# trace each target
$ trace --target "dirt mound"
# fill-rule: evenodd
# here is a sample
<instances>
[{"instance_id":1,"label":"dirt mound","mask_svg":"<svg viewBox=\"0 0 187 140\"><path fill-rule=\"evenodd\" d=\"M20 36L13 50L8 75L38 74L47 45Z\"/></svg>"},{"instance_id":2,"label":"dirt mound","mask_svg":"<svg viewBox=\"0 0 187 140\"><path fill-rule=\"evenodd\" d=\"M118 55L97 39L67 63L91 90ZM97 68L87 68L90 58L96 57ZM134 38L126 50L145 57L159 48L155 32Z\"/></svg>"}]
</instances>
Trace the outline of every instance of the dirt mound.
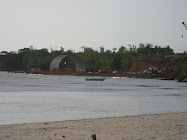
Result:
<instances>
[{"instance_id":1,"label":"dirt mound","mask_svg":"<svg viewBox=\"0 0 187 140\"><path fill-rule=\"evenodd\" d=\"M138 61L134 62L133 66L131 67L131 71L134 71L135 72L147 70L151 67L158 69L163 69L167 67L168 67L169 62L167 61L162 60L158 61Z\"/></svg>"}]
</instances>

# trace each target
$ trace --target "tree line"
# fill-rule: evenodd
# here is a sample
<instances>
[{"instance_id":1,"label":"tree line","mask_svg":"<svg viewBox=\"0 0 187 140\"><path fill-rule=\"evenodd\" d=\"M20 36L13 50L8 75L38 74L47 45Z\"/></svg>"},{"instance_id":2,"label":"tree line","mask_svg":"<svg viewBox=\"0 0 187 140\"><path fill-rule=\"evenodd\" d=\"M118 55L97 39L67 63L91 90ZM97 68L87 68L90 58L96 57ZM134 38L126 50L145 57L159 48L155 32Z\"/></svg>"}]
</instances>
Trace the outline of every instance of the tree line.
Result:
<instances>
[{"instance_id":1,"label":"tree line","mask_svg":"<svg viewBox=\"0 0 187 140\"><path fill-rule=\"evenodd\" d=\"M133 64L134 61L142 61L159 60L164 59L165 55L169 55L174 54L173 48L172 50L169 46L163 47L159 46L155 46L151 44L146 44L140 43L138 47L134 45L128 45L128 47L120 46L122 47L111 49L113 50L106 50L105 52L101 53L92 49L90 49L85 52L74 52L71 50L66 51L62 48L62 46L60 50L53 50L49 51L48 49L44 48L39 50L35 49L31 46L27 48L19 49L18 52L8 52L4 51L0 52L0 70L3 71L30 70L33 69L48 70L51 62L56 56L64 54L71 55L77 55L82 59L85 64L87 71L94 72L111 72L115 70L122 71L124 71L130 69ZM67 58L61 62L60 67L65 68L71 68L72 70L76 67L74 63L71 59Z\"/></svg>"}]
</instances>

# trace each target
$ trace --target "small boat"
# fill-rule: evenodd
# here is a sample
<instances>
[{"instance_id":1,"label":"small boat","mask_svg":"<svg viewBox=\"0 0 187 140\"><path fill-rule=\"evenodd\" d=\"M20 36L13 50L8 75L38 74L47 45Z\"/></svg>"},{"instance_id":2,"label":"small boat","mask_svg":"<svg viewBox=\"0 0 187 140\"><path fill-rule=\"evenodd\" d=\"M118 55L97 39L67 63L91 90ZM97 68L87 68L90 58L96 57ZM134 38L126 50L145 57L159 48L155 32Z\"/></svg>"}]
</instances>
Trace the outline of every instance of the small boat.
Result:
<instances>
[{"instance_id":1,"label":"small boat","mask_svg":"<svg viewBox=\"0 0 187 140\"><path fill-rule=\"evenodd\" d=\"M159 78L156 80L174 80L174 78Z\"/></svg>"},{"instance_id":2,"label":"small boat","mask_svg":"<svg viewBox=\"0 0 187 140\"><path fill-rule=\"evenodd\" d=\"M103 81L107 78L86 78L88 79L84 79L87 81Z\"/></svg>"}]
</instances>

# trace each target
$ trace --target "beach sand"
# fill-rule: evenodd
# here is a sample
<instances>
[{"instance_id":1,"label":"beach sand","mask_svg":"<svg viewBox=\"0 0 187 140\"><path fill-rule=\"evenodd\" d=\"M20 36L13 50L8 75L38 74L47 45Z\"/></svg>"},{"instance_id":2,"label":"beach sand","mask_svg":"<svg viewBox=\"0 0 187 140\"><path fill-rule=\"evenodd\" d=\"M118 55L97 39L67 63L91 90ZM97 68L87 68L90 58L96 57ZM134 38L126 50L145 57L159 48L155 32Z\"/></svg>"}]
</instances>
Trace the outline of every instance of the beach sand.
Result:
<instances>
[{"instance_id":1,"label":"beach sand","mask_svg":"<svg viewBox=\"0 0 187 140\"><path fill-rule=\"evenodd\" d=\"M69 121L53 122L37 123L5 125L0 125L0 140L7 140L11 139L18 140L92 140L91 135L96 134L97 140L187 140L187 113L172 113L168 114L146 115L133 116L123 117L109 118L91 119L77 120Z\"/></svg>"}]
</instances>

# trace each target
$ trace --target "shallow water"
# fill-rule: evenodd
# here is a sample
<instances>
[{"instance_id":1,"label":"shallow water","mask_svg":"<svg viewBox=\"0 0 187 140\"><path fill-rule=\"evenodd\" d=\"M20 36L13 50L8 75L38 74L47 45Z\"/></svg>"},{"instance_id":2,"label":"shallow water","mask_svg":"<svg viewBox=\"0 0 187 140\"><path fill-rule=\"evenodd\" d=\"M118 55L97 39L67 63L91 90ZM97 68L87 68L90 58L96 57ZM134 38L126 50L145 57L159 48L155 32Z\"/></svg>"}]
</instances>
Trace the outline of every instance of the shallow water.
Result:
<instances>
[{"instance_id":1,"label":"shallow water","mask_svg":"<svg viewBox=\"0 0 187 140\"><path fill-rule=\"evenodd\" d=\"M174 81L166 81L151 79L110 78L106 78L105 81L85 81L85 79L89 77L79 76L65 76L43 75L12 74L5 72L0 72L0 124L8 124L27 123L36 122L57 121L70 120L83 119L107 117L115 117L131 115L164 113L177 112L187 112L187 84Z\"/></svg>"}]
</instances>

